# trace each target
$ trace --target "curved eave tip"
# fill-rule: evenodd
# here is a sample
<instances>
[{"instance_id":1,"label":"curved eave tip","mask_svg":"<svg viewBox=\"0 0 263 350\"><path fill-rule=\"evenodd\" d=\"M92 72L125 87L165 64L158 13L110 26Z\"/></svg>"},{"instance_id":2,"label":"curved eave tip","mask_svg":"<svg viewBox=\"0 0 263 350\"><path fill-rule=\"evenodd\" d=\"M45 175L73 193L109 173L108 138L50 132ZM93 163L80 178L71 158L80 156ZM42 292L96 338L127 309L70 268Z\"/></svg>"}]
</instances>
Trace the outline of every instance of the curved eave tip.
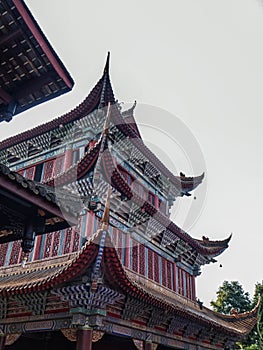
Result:
<instances>
[{"instance_id":1,"label":"curved eave tip","mask_svg":"<svg viewBox=\"0 0 263 350\"><path fill-rule=\"evenodd\" d=\"M228 244L232 238L233 233L231 233L229 237L224 241Z\"/></svg>"},{"instance_id":2,"label":"curved eave tip","mask_svg":"<svg viewBox=\"0 0 263 350\"><path fill-rule=\"evenodd\" d=\"M195 182L196 186L202 182L205 176L205 172L202 173L202 174L193 178L194 180L194 184Z\"/></svg>"},{"instance_id":3,"label":"curved eave tip","mask_svg":"<svg viewBox=\"0 0 263 350\"><path fill-rule=\"evenodd\" d=\"M109 72L110 57L110 53L108 50L106 62L104 69L104 74L108 74Z\"/></svg>"}]
</instances>

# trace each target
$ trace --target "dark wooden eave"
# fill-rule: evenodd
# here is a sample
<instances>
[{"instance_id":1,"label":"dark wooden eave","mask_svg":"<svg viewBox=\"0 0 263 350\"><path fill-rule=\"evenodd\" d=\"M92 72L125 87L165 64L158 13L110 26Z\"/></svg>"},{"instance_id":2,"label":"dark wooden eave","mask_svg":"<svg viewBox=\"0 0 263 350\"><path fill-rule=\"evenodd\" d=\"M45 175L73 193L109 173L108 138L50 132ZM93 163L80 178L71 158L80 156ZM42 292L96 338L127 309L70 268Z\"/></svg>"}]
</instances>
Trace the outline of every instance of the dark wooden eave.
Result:
<instances>
[{"instance_id":1,"label":"dark wooden eave","mask_svg":"<svg viewBox=\"0 0 263 350\"><path fill-rule=\"evenodd\" d=\"M96 162L98 158L99 152L101 145L101 138L92 148L88 150L80 160L75 164L74 164L64 172L46 181L45 184L52 187L56 186L56 187L65 185L78 179L80 179L88 173L92 168Z\"/></svg>"},{"instance_id":2,"label":"dark wooden eave","mask_svg":"<svg viewBox=\"0 0 263 350\"><path fill-rule=\"evenodd\" d=\"M0 5L0 91L0 120L11 120L13 116L22 112L34 106L56 97L69 91L73 88L74 82L70 75L43 33L32 15L23 0L1 0Z\"/></svg>"},{"instance_id":3,"label":"dark wooden eave","mask_svg":"<svg viewBox=\"0 0 263 350\"><path fill-rule=\"evenodd\" d=\"M40 211L43 213L43 217L45 220L45 233L65 228L77 224L77 219L81 209L81 201L77 198L69 193L61 190L55 190L45 185L27 179L17 173L12 171L4 165L0 163L0 197L1 215L4 215L2 211L6 211L10 217L18 217L21 221L21 225L26 224L26 222ZM0 244L12 240L16 240L21 238L18 234L18 236L10 234L11 235L0 235Z\"/></svg>"},{"instance_id":4,"label":"dark wooden eave","mask_svg":"<svg viewBox=\"0 0 263 350\"><path fill-rule=\"evenodd\" d=\"M189 195L189 192L193 190L202 183L204 177L204 173L199 176L195 177L190 177L182 175L178 176L174 175L159 159L144 143L137 131L135 129L132 123L126 122L118 108L115 106L112 107L111 117L113 124L128 138L132 145L139 150L161 173L169 179L172 184L182 191L182 195Z\"/></svg>"}]
</instances>

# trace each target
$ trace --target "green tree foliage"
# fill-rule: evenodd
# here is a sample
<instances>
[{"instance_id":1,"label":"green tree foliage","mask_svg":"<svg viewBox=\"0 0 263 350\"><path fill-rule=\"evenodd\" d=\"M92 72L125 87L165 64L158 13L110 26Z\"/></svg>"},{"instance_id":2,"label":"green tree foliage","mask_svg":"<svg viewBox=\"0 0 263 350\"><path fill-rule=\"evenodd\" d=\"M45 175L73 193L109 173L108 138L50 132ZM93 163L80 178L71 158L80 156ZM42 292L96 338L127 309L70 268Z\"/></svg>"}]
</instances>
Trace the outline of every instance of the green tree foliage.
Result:
<instances>
[{"instance_id":1,"label":"green tree foliage","mask_svg":"<svg viewBox=\"0 0 263 350\"><path fill-rule=\"evenodd\" d=\"M249 293L245 292L241 284L237 281L224 281L222 286L220 286L217 292L217 298L215 301L211 301L211 305L215 311L225 314L230 314L231 310L234 309L240 313L248 311L254 308L260 300L260 307L258 313L258 320L257 324L246 339L242 342L238 342L236 345L236 349L253 350L263 350L263 286L263 282L255 284L255 290L254 295L252 301L250 298Z\"/></svg>"},{"instance_id":2,"label":"green tree foliage","mask_svg":"<svg viewBox=\"0 0 263 350\"><path fill-rule=\"evenodd\" d=\"M211 301L211 305L215 311L225 314L230 314L230 311L233 309L237 310L240 313L245 312L251 309L251 301L248 293L244 291L241 285L238 281L234 281L228 282L229 281L224 281L222 286L220 286L217 292L217 298L215 301Z\"/></svg>"},{"instance_id":3,"label":"green tree foliage","mask_svg":"<svg viewBox=\"0 0 263 350\"><path fill-rule=\"evenodd\" d=\"M257 324L251 333L252 333L251 337L254 342L254 343L258 344L259 348L259 349L263 349L263 300L263 280L261 283L257 283L255 286L255 290L254 295L252 302L252 306L255 307L259 301L260 305L258 313L258 320Z\"/></svg>"}]
</instances>

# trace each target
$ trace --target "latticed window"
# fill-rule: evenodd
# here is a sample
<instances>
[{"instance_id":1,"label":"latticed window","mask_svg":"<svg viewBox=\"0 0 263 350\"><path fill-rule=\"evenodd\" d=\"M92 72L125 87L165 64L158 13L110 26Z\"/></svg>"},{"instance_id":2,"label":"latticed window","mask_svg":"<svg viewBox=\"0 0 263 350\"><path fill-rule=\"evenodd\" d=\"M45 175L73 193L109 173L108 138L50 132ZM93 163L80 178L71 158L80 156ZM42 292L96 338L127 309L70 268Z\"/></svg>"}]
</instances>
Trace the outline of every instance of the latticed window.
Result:
<instances>
[{"instance_id":1,"label":"latticed window","mask_svg":"<svg viewBox=\"0 0 263 350\"><path fill-rule=\"evenodd\" d=\"M57 232L53 233L54 237L52 251L51 256L57 256L59 252L59 248L61 236L61 231L55 231Z\"/></svg>"},{"instance_id":2,"label":"latticed window","mask_svg":"<svg viewBox=\"0 0 263 350\"><path fill-rule=\"evenodd\" d=\"M63 171L64 157L60 157L56 159L55 162L53 174L53 176L55 176L59 174Z\"/></svg>"},{"instance_id":3,"label":"latticed window","mask_svg":"<svg viewBox=\"0 0 263 350\"><path fill-rule=\"evenodd\" d=\"M19 170L18 173L23 176L27 178L27 179L34 180L35 170L36 167L34 166L32 167L31 167L24 169Z\"/></svg>"},{"instance_id":4,"label":"latticed window","mask_svg":"<svg viewBox=\"0 0 263 350\"><path fill-rule=\"evenodd\" d=\"M138 243L134 240L132 240L132 270L135 270L133 271L138 272Z\"/></svg>"},{"instance_id":5,"label":"latticed window","mask_svg":"<svg viewBox=\"0 0 263 350\"><path fill-rule=\"evenodd\" d=\"M35 171L35 166L28 168L25 170L24 176L28 179L32 180L34 179Z\"/></svg>"},{"instance_id":6,"label":"latticed window","mask_svg":"<svg viewBox=\"0 0 263 350\"><path fill-rule=\"evenodd\" d=\"M64 254L69 253L70 253L71 249L72 233L72 229L71 227L67 229L66 230L65 239L64 248L64 252L63 252Z\"/></svg>"},{"instance_id":7,"label":"latticed window","mask_svg":"<svg viewBox=\"0 0 263 350\"><path fill-rule=\"evenodd\" d=\"M80 243L80 236L78 230L77 231L76 226L73 231L74 231L73 234L74 232L73 237L73 243L72 250L73 252L78 251Z\"/></svg>"},{"instance_id":8,"label":"latticed window","mask_svg":"<svg viewBox=\"0 0 263 350\"><path fill-rule=\"evenodd\" d=\"M183 280L182 269L177 267L177 282L178 280L177 287L177 291L179 294L183 294Z\"/></svg>"},{"instance_id":9,"label":"latticed window","mask_svg":"<svg viewBox=\"0 0 263 350\"><path fill-rule=\"evenodd\" d=\"M159 260L159 256L158 254L154 252L153 254L154 264L154 279L158 284L160 280Z\"/></svg>"},{"instance_id":10,"label":"latticed window","mask_svg":"<svg viewBox=\"0 0 263 350\"><path fill-rule=\"evenodd\" d=\"M167 286L167 260L164 258L162 258L162 285Z\"/></svg>"},{"instance_id":11,"label":"latticed window","mask_svg":"<svg viewBox=\"0 0 263 350\"><path fill-rule=\"evenodd\" d=\"M168 261L167 262L167 287L171 289L172 289L173 285L173 276L172 263Z\"/></svg>"},{"instance_id":12,"label":"latticed window","mask_svg":"<svg viewBox=\"0 0 263 350\"><path fill-rule=\"evenodd\" d=\"M10 265L15 264L17 264L19 261L19 259L21 251L21 242L19 241L16 241L12 242L12 249L9 263Z\"/></svg>"},{"instance_id":13,"label":"latticed window","mask_svg":"<svg viewBox=\"0 0 263 350\"><path fill-rule=\"evenodd\" d=\"M52 160L47 161L44 165L44 170L43 174L42 181L45 181L51 178L52 178L54 169L55 160L54 159Z\"/></svg>"},{"instance_id":14,"label":"latticed window","mask_svg":"<svg viewBox=\"0 0 263 350\"><path fill-rule=\"evenodd\" d=\"M52 249L52 245L53 233L49 233L46 235L46 239L44 253L43 257L46 258L50 256L51 256Z\"/></svg>"},{"instance_id":15,"label":"latticed window","mask_svg":"<svg viewBox=\"0 0 263 350\"><path fill-rule=\"evenodd\" d=\"M0 256L0 266L3 266L5 263L6 256L8 248L8 244L10 243L5 243L1 245Z\"/></svg>"},{"instance_id":16,"label":"latticed window","mask_svg":"<svg viewBox=\"0 0 263 350\"><path fill-rule=\"evenodd\" d=\"M141 275L145 275L145 246L141 244L139 246L139 272Z\"/></svg>"},{"instance_id":17,"label":"latticed window","mask_svg":"<svg viewBox=\"0 0 263 350\"><path fill-rule=\"evenodd\" d=\"M187 296L187 273L185 271L181 271L183 272L183 294L186 298Z\"/></svg>"},{"instance_id":18,"label":"latticed window","mask_svg":"<svg viewBox=\"0 0 263 350\"><path fill-rule=\"evenodd\" d=\"M150 249L148 249L148 278L149 278L153 280L154 279L153 272L153 251Z\"/></svg>"}]
</instances>

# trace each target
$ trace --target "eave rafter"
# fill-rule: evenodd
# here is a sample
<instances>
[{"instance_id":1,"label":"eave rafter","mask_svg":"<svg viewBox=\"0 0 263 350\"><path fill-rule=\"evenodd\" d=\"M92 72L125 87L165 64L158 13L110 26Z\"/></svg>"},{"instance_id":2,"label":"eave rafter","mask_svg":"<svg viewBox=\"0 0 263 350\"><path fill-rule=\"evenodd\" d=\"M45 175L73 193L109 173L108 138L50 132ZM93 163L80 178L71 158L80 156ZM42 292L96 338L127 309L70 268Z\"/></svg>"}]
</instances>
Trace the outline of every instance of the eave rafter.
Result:
<instances>
[{"instance_id":1,"label":"eave rafter","mask_svg":"<svg viewBox=\"0 0 263 350\"><path fill-rule=\"evenodd\" d=\"M72 89L74 82L39 27L26 5L22 0L11 1L5 0L0 1L1 20L0 33L1 72L0 77L0 120L10 121L13 116L43 102L58 96ZM46 80L49 75L51 79Z\"/></svg>"},{"instance_id":2,"label":"eave rafter","mask_svg":"<svg viewBox=\"0 0 263 350\"><path fill-rule=\"evenodd\" d=\"M21 28L19 28L15 30L10 33L8 33L4 35L1 36L0 41L0 45L5 45L9 43L10 43L10 41L17 39L22 33L22 32Z\"/></svg>"}]
</instances>

